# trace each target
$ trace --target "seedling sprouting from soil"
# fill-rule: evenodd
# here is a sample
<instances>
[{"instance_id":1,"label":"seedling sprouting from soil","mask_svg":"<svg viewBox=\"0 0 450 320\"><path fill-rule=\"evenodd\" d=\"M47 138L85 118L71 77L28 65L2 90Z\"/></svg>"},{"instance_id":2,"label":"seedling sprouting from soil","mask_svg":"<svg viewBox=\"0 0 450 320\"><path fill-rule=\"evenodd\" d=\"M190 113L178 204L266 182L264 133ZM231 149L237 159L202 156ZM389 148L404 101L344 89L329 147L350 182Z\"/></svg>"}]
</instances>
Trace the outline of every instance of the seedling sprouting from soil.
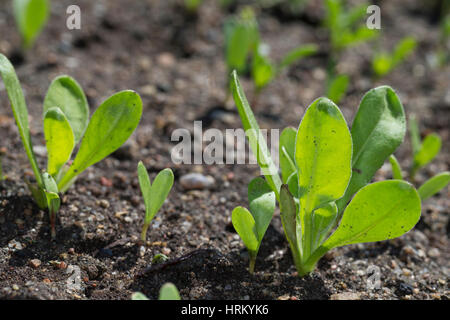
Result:
<instances>
[{"instance_id":1,"label":"seedling sprouting from soil","mask_svg":"<svg viewBox=\"0 0 450 320\"><path fill-rule=\"evenodd\" d=\"M432 161L440 152L442 142L440 137L435 133L430 133L421 141L418 124L416 117L412 116L409 119L409 127L413 156L413 162L409 172L409 177L414 183L416 173ZM426 200L446 187L450 182L450 172L446 171L438 174L430 178L419 187L418 191L422 200ZM398 161L394 155L390 155L390 161L394 179L402 180L403 176L401 167Z\"/></svg>"},{"instance_id":2,"label":"seedling sprouting from soil","mask_svg":"<svg viewBox=\"0 0 450 320\"><path fill-rule=\"evenodd\" d=\"M380 241L399 237L413 228L420 218L421 206L419 194L412 185L405 181L391 180L369 184L375 173L402 142L406 129L406 122L402 105L394 91L389 86L383 86L370 90L363 98L350 131L340 110L333 102L326 98L318 98L307 109L298 129L286 128L280 136L280 155L281 179L269 152L265 141L239 82L236 72L233 72L231 83L232 93L252 150L265 176L266 184L261 184L261 190L272 189L279 204L282 222L286 237L290 245L295 264L300 276L310 273L320 258L328 251L336 247L357 243ZM251 225L253 221L248 218L240 224L247 226L238 231L243 238L253 236L241 232L259 228ZM272 208L264 202L260 202L268 213Z\"/></svg>"},{"instance_id":3,"label":"seedling sprouting from soil","mask_svg":"<svg viewBox=\"0 0 450 320\"><path fill-rule=\"evenodd\" d=\"M143 163L139 161L138 168L138 177L141 190L144 200L146 211L143 227L141 234L141 240L145 243L148 228L152 220L163 204L167 197L173 185L174 177L172 170L167 168L159 172L152 184L151 183L148 173Z\"/></svg>"},{"instance_id":4,"label":"seedling sprouting from soil","mask_svg":"<svg viewBox=\"0 0 450 320\"><path fill-rule=\"evenodd\" d=\"M250 262L249 271L253 274L257 255L261 242L273 216L276 205L276 201L275 194L263 178L257 177L251 181L248 187L248 197L250 210L240 206L235 208L232 213L232 222L235 229L237 231L247 248L249 253Z\"/></svg>"},{"instance_id":5,"label":"seedling sprouting from soil","mask_svg":"<svg viewBox=\"0 0 450 320\"><path fill-rule=\"evenodd\" d=\"M48 0L13 0L13 8L16 24L21 34L23 43L23 48L26 49L30 48L34 43L37 37L42 30L46 23L48 18L50 5Z\"/></svg>"},{"instance_id":6,"label":"seedling sprouting from soil","mask_svg":"<svg viewBox=\"0 0 450 320\"><path fill-rule=\"evenodd\" d=\"M165 283L161 288L159 293L159 297L158 300L181 300L178 290L174 284L170 283ZM134 300L149 300L147 296L140 292L136 292L132 294L131 299Z\"/></svg>"},{"instance_id":7,"label":"seedling sprouting from soil","mask_svg":"<svg viewBox=\"0 0 450 320\"><path fill-rule=\"evenodd\" d=\"M226 59L227 65L229 72L236 70L240 74L245 72L251 65L251 76L256 89L257 94L286 68L299 60L312 55L316 53L318 49L316 45L312 44L307 44L297 47L290 51L277 63L271 61L268 55L269 49L268 45L261 42L261 37L259 33L258 24L254 12L250 7L246 7L241 12L240 17L232 17L225 23ZM247 65L251 58L252 64Z\"/></svg>"},{"instance_id":8,"label":"seedling sprouting from soil","mask_svg":"<svg viewBox=\"0 0 450 320\"><path fill-rule=\"evenodd\" d=\"M330 47L327 71L326 96L335 103L339 103L340 99L345 95L349 82L348 76L344 74L339 74L336 70L336 66L344 50L375 38L378 34L377 30L368 29L365 23L366 10L368 5L365 3L360 4L348 10L345 9L344 0L324 0L326 12L324 23L325 27L328 29L330 41Z\"/></svg>"},{"instance_id":9,"label":"seedling sprouting from soil","mask_svg":"<svg viewBox=\"0 0 450 320\"><path fill-rule=\"evenodd\" d=\"M142 112L142 101L136 92L128 90L119 92L111 96L100 105L89 120L89 108L83 91L77 82L69 76L61 76L54 79L49 88L43 104L43 123L48 157L47 162L47 169L45 173L41 172L34 154L28 122L28 112L21 86L14 69L10 62L4 55L0 54L0 75L3 79L23 144L34 174L35 183L26 181L34 199L40 208L49 210L52 223L52 235L55 236L54 223L60 202L58 194L65 191L74 183L77 176L90 166L100 161L118 149L130 136L136 128L140 120ZM81 140L80 146L77 154L71 165L67 165L75 147Z\"/></svg>"},{"instance_id":10,"label":"seedling sprouting from soil","mask_svg":"<svg viewBox=\"0 0 450 320\"><path fill-rule=\"evenodd\" d=\"M384 52L380 52L375 55L372 61L372 68L374 72L377 77L381 77L391 72L396 66L402 62L412 53L415 48L417 44L416 40L412 37L406 37L399 42L395 47L392 53Z\"/></svg>"}]
</instances>

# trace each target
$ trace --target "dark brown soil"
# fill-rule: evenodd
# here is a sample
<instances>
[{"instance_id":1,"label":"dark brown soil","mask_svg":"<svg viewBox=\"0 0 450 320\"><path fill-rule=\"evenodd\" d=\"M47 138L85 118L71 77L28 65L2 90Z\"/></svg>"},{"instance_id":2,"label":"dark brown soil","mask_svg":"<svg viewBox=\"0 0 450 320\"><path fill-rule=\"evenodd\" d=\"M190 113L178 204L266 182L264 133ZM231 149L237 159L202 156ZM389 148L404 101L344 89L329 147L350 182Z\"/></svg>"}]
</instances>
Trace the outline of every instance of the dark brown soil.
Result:
<instances>
[{"instance_id":1,"label":"dark brown soil","mask_svg":"<svg viewBox=\"0 0 450 320\"><path fill-rule=\"evenodd\" d=\"M231 210L238 205L247 205L246 184L260 172L255 165L174 165L171 161L171 132L176 128L192 128L194 120L202 119L204 128L237 128L242 126L233 106L224 106L226 77L223 53L222 24L227 14L213 1L205 1L197 17L188 16L170 0L128 1L82 1L53 1L50 22L32 50L23 56L17 53L20 42L7 0L0 4L0 50L14 61L27 98L34 146L44 146L41 120L42 102L49 84L56 75L65 74L73 75L86 91L92 112L109 95L123 89L133 89L140 93L144 102L144 115L136 132L127 144L113 155L85 171L64 197L58 220L56 241L50 241L48 214L39 210L30 197L22 177L29 168L2 82L0 86L0 126L1 146L8 150L2 165L7 178L0 182L0 299L129 299L132 292L139 290L155 300L162 284L169 281L177 285L184 299L448 299L449 188L423 204L422 217L415 229L398 239L371 244L353 245L334 250L321 260L314 274L301 279L297 277L277 213L266 235L258 257L255 276L249 275L247 268L248 258L244 247L230 222ZM390 49L401 37L412 34L419 40L419 47L407 61L384 79L373 81L370 71L371 45L365 44L346 51L338 66L339 71L350 74L352 80L348 94L339 105L350 124L362 96L368 89L381 84L391 85L398 92L408 114L415 112L420 119L422 133L437 132L444 142L440 156L419 175L418 182L449 168L449 67L431 68L427 60L439 42L439 28L432 13L424 9L421 1L381 1L383 32L380 45ZM300 62L279 77L262 92L254 111L262 128L283 128L288 125L297 126L306 106L324 93L327 38L320 26L321 7L311 0L310 8L299 18L286 17L280 10L262 11L258 16L263 39L272 47L271 57L278 59L288 50L302 43L317 42L323 54ZM136 165L142 159L153 177L161 168L172 167L176 178L174 189L149 229L147 246L141 246L138 241L144 210L137 179ZM198 172L215 177L214 187L209 190L184 191L178 181L181 176L190 172ZM65 27L67 5L77 3L82 9L82 30L70 31ZM406 140L396 154L405 168L410 164L410 147ZM152 258L159 253L167 255L170 260L164 264L152 265ZM391 178L387 164L378 172L376 179ZM253 96L250 80L242 78L249 99ZM370 289L367 284L379 275L379 288ZM44 168L46 158L38 153L38 161Z\"/></svg>"}]
</instances>

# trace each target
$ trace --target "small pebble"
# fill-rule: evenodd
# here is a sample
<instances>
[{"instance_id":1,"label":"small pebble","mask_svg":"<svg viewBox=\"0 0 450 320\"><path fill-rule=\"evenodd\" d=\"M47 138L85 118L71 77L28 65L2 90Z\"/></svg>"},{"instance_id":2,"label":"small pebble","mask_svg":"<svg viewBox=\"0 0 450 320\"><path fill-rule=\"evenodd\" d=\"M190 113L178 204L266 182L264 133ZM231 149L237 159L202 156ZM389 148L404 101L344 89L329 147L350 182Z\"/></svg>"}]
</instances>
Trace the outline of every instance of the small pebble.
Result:
<instances>
[{"instance_id":1,"label":"small pebble","mask_svg":"<svg viewBox=\"0 0 450 320\"><path fill-rule=\"evenodd\" d=\"M183 175L180 179L180 183L185 190L202 189L207 189L211 187L215 184L215 179L211 176L205 176L199 173L188 173L190 174Z\"/></svg>"},{"instance_id":2,"label":"small pebble","mask_svg":"<svg viewBox=\"0 0 450 320\"><path fill-rule=\"evenodd\" d=\"M30 265L30 266L36 269L41 265L41 261L38 259L32 259L32 261L31 259L29 263Z\"/></svg>"}]
</instances>

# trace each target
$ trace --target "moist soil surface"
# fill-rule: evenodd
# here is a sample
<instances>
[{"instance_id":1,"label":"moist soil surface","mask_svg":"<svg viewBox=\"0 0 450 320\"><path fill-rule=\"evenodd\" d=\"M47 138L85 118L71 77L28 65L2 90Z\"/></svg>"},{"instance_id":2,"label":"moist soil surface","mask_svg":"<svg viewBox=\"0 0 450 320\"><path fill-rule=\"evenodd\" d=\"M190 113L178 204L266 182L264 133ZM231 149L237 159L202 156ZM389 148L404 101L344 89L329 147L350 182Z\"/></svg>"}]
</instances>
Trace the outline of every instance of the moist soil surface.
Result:
<instances>
[{"instance_id":1,"label":"moist soil surface","mask_svg":"<svg viewBox=\"0 0 450 320\"><path fill-rule=\"evenodd\" d=\"M144 104L144 113L137 131L117 152L85 171L63 198L63 203L58 216L56 240L51 240L48 215L34 204L22 177L31 172L4 88L0 82L0 127L1 145L6 152L2 162L5 179L0 182L0 299L129 299L133 291L141 291L154 300L164 282L173 282L185 299L447 299L449 210L449 187L423 203L421 220L413 230L398 239L368 244L351 245L333 250L322 259L313 273L303 278L297 276L277 211L261 246L254 276L248 273L248 254L231 224L231 211L236 205L248 206L246 184L261 173L256 165L203 165L173 164L170 152L177 142L171 141L172 130L185 127L192 131L194 120L203 120L203 128L242 128L233 103L225 103L227 72L224 62L222 28L225 18L236 9L222 10L215 1L205 1L197 15L188 14L172 1L118 1L76 1L82 11L82 29L70 31L66 27L66 8L75 1L53 1L50 20L34 47L25 54L20 54L20 39L15 27L9 2L0 3L0 51L9 57L15 66L27 100L33 141L40 166L45 167L45 144L42 127L42 102L51 80L57 75L68 74L75 78L85 90L92 113L103 100L118 90L132 89L140 93ZM434 12L419 1L382 1L382 35L378 45L390 49L404 36L413 35L419 40L419 47L408 60L382 79L374 79L369 66L374 44L363 44L345 51L337 67L339 71L350 75L351 81L347 96L338 104L350 124L363 95L370 88L384 84L392 86L400 97L407 114L417 114L422 135L435 131L442 137L443 145L440 155L416 176L418 185L434 174L449 169L449 66L430 68L429 58L439 44L439 26ZM241 80L262 128L297 127L305 108L316 98L324 94L328 41L320 21L324 11L318 1L311 1L301 17L292 17L277 8L257 12L263 40L270 45L272 60L280 59L284 53L302 43L313 42L320 46L320 53L295 64L274 81L256 98L249 78L244 76ZM139 160L143 161L153 179L159 170L171 166L175 175L175 183L168 199L153 221L145 244L138 242L145 210L138 183L136 168ZM214 183L209 189L185 190L179 181L182 176L192 172L214 177ZM411 164L409 136L395 154L405 169ZM373 180L391 179L390 166L384 164ZM161 252L169 259L159 264L152 259Z\"/></svg>"}]
</instances>

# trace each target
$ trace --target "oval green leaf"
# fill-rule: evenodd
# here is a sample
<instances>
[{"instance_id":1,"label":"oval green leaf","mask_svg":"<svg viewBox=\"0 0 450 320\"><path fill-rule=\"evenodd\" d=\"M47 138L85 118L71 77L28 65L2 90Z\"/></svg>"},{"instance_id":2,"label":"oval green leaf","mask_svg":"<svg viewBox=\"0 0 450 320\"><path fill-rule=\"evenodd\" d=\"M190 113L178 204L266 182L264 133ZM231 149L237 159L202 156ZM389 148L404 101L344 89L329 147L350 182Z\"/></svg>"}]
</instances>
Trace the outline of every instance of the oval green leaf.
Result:
<instances>
[{"instance_id":1,"label":"oval green leaf","mask_svg":"<svg viewBox=\"0 0 450 320\"><path fill-rule=\"evenodd\" d=\"M232 211L232 222L233 226L245 245L251 255L256 255L259 245L258 236L256 232L256 224L254 219L252 215L246 208L239 206Z\"/></svg>"},{"instance_id":2,"label":"oval green leaf","mask_svg":"<svg viewBox=\"0 0 450 320\"><path fill-rule=\"evenodd\" d=\"M397 159L394 155L391 155L389 159L391 165L393 178L395 179L402 180L403 178L401 167Z\"/></svg>"},{"instance_id":3,"label":"oval green leaf","mask_svg":"<svg viewBox=\"0 0 450 320\"><path fill-rule=\"evenodd\" d=\"M419 168L423 167L433 160L437 155L440 151L442 142L440 137L436 133L431 133L425 137L418 151L414 156L414 163L413 165L416 171Z\"/></svg>"},{"instance_id":4,"label":"oval green leaf","mask_svg":"<svg viewBox=\"0 0 450 320\"><path fill-rule=\"evenodd\" d=\"M388 180L374 183L363 187L354 197L346 209L337 229L323 245L328 250L335 247L356 243L373 242L396 238L402 235L412 229L420 219L421 209L421 201L418 193L414 187L407 182L398 180Z\"/></svg>"},{"instance_id":5,"label":"oval green leaf","mask_svg":"<svg viewBox=\"0 0 450 320\"><path fill-rule=\"evenodd\" d=\"M13 10L16 23L21 34L23 38L23 41L25 48L29 48L34 42L36 38L46 23L49 15L49 5L48 0L13 0Z\"/></svg>"},{"instance_id":6,"label":"oval green leaf","mask_svg":"<svg viewBox=\"0 0 450 320\"><path fill-rule=\"evenodd\" d=\"M159 295L159 300L181 300L178 290L174 284L170 283L166 283L161 287Z\"/></svg>"},{"instance_id":7,"label":"oval green leaf","mask_svg":"<svg viewBox=\"0 0 450 320\"><path fill-rule=\"evenodd\" d=\"M276 205L276 201L275 194L265 180L261 177L257 177L250 182L248 188L248 195L250 212L254 218L258 242L261 243L265 233L272 219L275 209Z\"/></svg>"},{"instance_id":8,"label":"oval green leaf","mask_svg":"<svg viewBox=\"0 0 450 320\"><path fill-rule=\"evenodd\" d=\"M48 163L47 170L49 174L56 178L62 166L69 160L75 145L74 135L71 127L63 112L59 108L55 107L49 109L44 116L44 133L48 155Z\"/></svg>"},{"instance_id":9,"label":"oval green leaf","mask_svg":"<svg viewBox=\"0 0 450 320\"><path fill-rule=\"evenodd\" d=\"M447 186L450 182L450 172L444 172L439 174L438 174L428 180L423 184L419 187L418 191L420 196L422 200L425 200L429 198Z\"/></svg>"},{"instance_id":10,"label":"oval green leaf","mask_svg":"<svg viewBox=\"0 0 450 320\"><path fill-rule=\"evenodd\" d=\"M351 131L353 142L352 177L345 195L337 203L340 213L345 207L345 206L354 194L362 187L369 183L376 172L403 141L406 129L406 122L403 107L399 99L393 89L387 86L381 86L367 92L364 96L362 100L358 111L353 122Z\"/></svg>"},{"instance_id":11,"label":"oval green leaf","mask_svg":"<svg viewBox=\"0 0 450 320\"><path fill-rule=\"evenodd\" d=\"M340 198L344 193L347 187L351 174L352 140L345 119L337 106L327 98L319 98L313 102L306 112L299 126L296 140L295 159L299 172L300 200L302 211L311 212L316 208Z\"/></svg>"},{"instance_id":12,"label":"oval green leaf","mask_svg":"<svg viewBox=\"0 0 450 320\"><path fill-rule=\"evenodd\" d=\"M43 110L44 114L51 108L56 107L60 108L67 118L73 131L75 139L75 144L77 144L81 139L85 131L88 124L89 112L89 108L87 100L82 88L76 81L76 80L68 76L64 75L56 78L52 81L45 97Z\"/></svg>"},{"instance_id":13,"label":"oval green leaf","mask_svg":"<svg viewBox=\"0 0 450 320\"><path fill-rule=\"evenodd\" d=\"M139 96L135 91L127 90L115 94L102 103L92 116L82 141L77 155L68 171L60 181L59 186L61 191L65 191L66 184L70 183L72 179L83 171L88 167L100 161L118 149L131 135L136 128L140 120L142 113L142 102Z\"/></svg>"},{"instance_id":14,"label":"oval green leaf","mask_svg":"<svg viewBox=\"0 0 450 320\"><path fill-rule=\"evenodd\" d=\"M158 173L153 182L151 186L150 192L143 196L147 198L146 205L147 209L145 221L146 223L150 222L161 207L166 199L173 185L174 181L174 176L172 171L170 168L166 168Z\"/></svg>"}]
</instances>

